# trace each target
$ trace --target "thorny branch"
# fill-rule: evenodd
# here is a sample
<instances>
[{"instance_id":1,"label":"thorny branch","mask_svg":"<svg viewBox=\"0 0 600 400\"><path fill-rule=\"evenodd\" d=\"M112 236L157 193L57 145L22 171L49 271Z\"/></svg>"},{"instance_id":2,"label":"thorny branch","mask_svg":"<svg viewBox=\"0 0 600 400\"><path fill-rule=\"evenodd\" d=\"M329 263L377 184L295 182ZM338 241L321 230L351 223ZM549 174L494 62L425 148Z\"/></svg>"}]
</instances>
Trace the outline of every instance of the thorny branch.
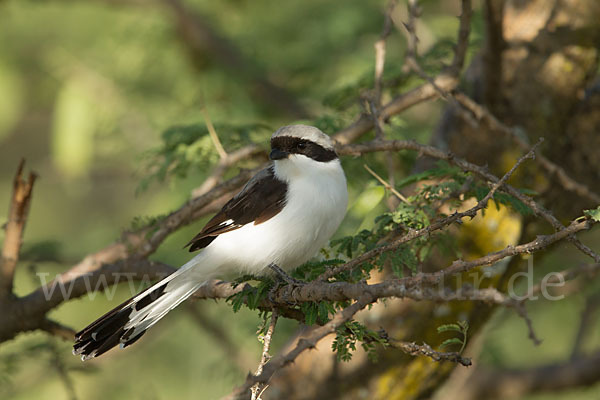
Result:
<instances>
[{"instance_id":1,"label":"thorny branch","mask_svg":"<svg viewBox=\"0 0 600 400\"><path fill-rule=\"evenodd\" d=\"M498 182L498 178L493 175L485 168L468 162L463 159L456 157L453 153L443 151L432 146L423 145L413 141L405 141L396 140L392 141L375 141L357 144L352 144L338 148L340 154L348 154L359 155L375 151L406 150L418 151L422 155L426 155L433 158L447 161L447 162L460 168L464 171L470 172L487 182L491 186ZM517 198L531 209L535 215L544 219L557 231L565 227L554 215L532 199L517 189L507 184L503 184L500 188L512 196ZM571 237L567 239L583 253L592 258L596 263L600 263L600 256L587 246L583 244L576 238Z\"/></svg>"},{"instance_id":2,"label":"thorny branch","mask_svg":"<svg viewBox=\"0 0 600 400\"><path fill-rule=\"evenodd\" d=\"M386 252L391 251L403 244L422 236L427 236L437 230L441 229L466 217L473 218L477 212L486 207L488 202L493 196L496 191L506 182L522 162L529 158L533 158L535 149L539 144L530 150L526 155L520 158L510 171L505 174L503 178L495 183L489 193L472 208L463 212L456 212L449 216L439 220L424 228L417 230L409 230L406 234L389 244L369 251L343 265L330 269L321 275L318 279L322 280L326 280L344 271L350 270L368 260ZM378 141L377 143L391 143ZM471 164L469 167L478 167ZM428 149L431 146L423 146ZM409 144L415 142L405 142Z\"/></svg>"},{"instance_id":3,"label":"thorny branch","mask_svg":"<svg viewBox=\"0 0 600 400\"><path fill-rule=\"evenodd\" d=\"M388 342L393 348L397 348L406 353L413 356L418 356L420 355L428 357L435 361L449 361L457 363L467 367L472 365L471 358L463 357L458 352L439 352L432 349L431 346L425 343L422 345L418 345L413 342L407 342L392 340Z\"/></svg>"}]
</instances>

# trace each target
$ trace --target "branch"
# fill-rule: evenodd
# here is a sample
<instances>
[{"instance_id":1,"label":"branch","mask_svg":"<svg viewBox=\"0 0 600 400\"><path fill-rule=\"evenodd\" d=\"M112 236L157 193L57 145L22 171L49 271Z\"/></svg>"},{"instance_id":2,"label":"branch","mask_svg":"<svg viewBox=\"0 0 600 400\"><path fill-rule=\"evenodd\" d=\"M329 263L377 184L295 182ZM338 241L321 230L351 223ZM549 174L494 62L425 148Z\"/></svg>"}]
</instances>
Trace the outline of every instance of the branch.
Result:
<instances>
[{"instance_id":1,"label":"branch","mask_svg":"<svg viewBox=\"0 0 600 400\"><path fill-rule=\"evenodd\" d=\"M202 184L202 185L192 191L192 198L197 198L207 193L218 185L223 177L230 168L235 165L244 160L252 158L258 158L257 156L261 156L260 158L266 162L267 158L266 154L261 146L255 144L251 144L228 154L223 158L220 159L209 175Z\"/></svg>"},{"instance_id":2,"label":"branch","mask_svg":"<svg viewBox=\"0 0 600 400\"><path fill-rule=\"evenodd\" d=\"M470 23L472 12L470 0L461 0L461 8L460 25L455 53L452 64L432 80L437 87L447 91L453 90L458 84L458 79L464 63L470 30ZM437 90L428 82L418 87L395 98L382 107L379 116L381 120L386 120L395 115L419 103L436 98L439 94ZM340 144L347 144L353 142L362 135L374 128L374 121L370 115L361 115L361 117L349 126L337 133L333 138Z\"/></svg>"},{"instance_id":3,"label":"branch","mask_svg":"<svg viewBox=\"0 0 600 400\"><path fill-rule=\"evenodd\" d=\"M4 297L12 293L15 269L18 262L20 249L22 244L23 233L28 213L31 199L33 186L37 175L31 171L26 182L22 177L25 161L26 160L22 159L17 169L13 182L13 190L8 217L5 229L5 238L2 250L2 257L0 261L0 298Z\"/></svg>"},{"instance_id":4,"label":"branch","mask_svg":"<svg viewBox=\"0 0 600 400\"><path fill-rule=\"evenodd\" d=\"M76 333L75 330L67 326L61 324L53 320L49 319L45 319L42 323L40 327L41 330L45 331L50 334L60 338L66 341L72 341Z\"/></svg>"},{"instance_id":5,"label":"branch","mask_svg":"<svg viewBox=\"0 0 600 400\"><path fill-rule=\"evenodd\" d=\"M479 104L463 93L454 93L453 96L462 107L457 108L461 110L464 108L470 112L478 120L486 124L492 131L500 133L510 138L524 151L528 151L530 146L523 138L523 134L514 128L511 128L501 122L485 107ZM594 192L584 185L576 181L568 175L564 169L544 156L540 154L538 161L551 177L555 176L563 188L588 199L596 204L600 203L600 194ZM471 118L470 114L467 118Z\"/></svg>"},{"instance_id":6,"label":"branch","mask_svg":"<svg viewBox=\"0 0 600 400\"><path fill-rule=\"evenodd\" d=\"M400 200L406 203L410 203L406 198L389 183L382 178L370 168L367 164L363 164L363 167L378 181L384 186L386 190L390 191L393 194Z\"/></svg>"},{"instance_id":7,"label":"branch","mask_svg":"<svg viewBox=\"0 0 600 400\"><path fill-rule=\"evenodd\" d=\"M467 261L457 260L445 268L435 272L418 274L414 276L372 284L362 281L358 283L351 283L343 281L329 282L317 280L301 285L286 285L272 293L269 300L265 299L261 305L266 308L281 307L287 307L291 304L299 304L304 302L335 301L344 301L361 298L366 292L374 299L393 297L402 298L408 298L419 301L427 300L436 301L478 301L514 307L518 302L493 289L474 290L467 287L452 291L443 287L436 287L448 276L469 271L480 266L489 266L505 258L520 254L529 254L546 248L578 232L589 229L592 225L593 221L574 221L567 227L558 232L549 235L541 236L530 242L515 246L508 246L503 249L479 258ZM205 285L194 295L199 298L208 298L212 299L225 298L244 290L247 286L239 285L235 286L228 282L213 280Z\"/></svg>"},{"instance_id":8,"label":"branch","mask_svg":"<svg viewBox=\"0 0 600 400\"><path fill-rule=\"evenodd\" d=\"M337 150L339 154L346 154L359 155L371 152L398 150L411 150L418 151L420 154L429 156L437 159L444 160L460 168L464 171L471 172L488 182L492 185L498 182L498 178L491 174L487 169L468 162L463 159L456 157L452 152L445 152L434 147L420 144L414 141L408 141L395 140L391 141L373 141L364 143L339 146ZM517 198L531 209L535 215L542 217L545 220L557 231L565 227L551 213L528 196L523 194L517 189L507 184L502 184L501 189L512 196ZM569 237L568 240L583 253L593 259L596 263L600 263L600 256L587 246L583 244L574 237Z\"/></svg>"},{"instance_id":9,"label":"branch","mask_svg":"<svg viewBox=\"0 0 600 400\"><path fill-rule=\"evenodd\" d=\"M443 228L466 217L474 218L478 211L486 207L488 202L499 188L502 187L519 166L527 159L533 158L535 149L542 142L540 141L525 155L521 157L513 167L499 180L494 177L497 181L485 197L478 202L475 206L468 210L463 212L457 212L447 217L441 219L424 228L417 230L410 230L403 236L389 244L369 251L343 265L328 270L321 275L317 280L326 280L341 272L350 270L368 260L386 252L393 251L401 245L422 236L429 236L435 231ZM418 145L428 150L435 149L436 155L440 151L430 146ZM392 143L388 142L377 141L369 143L375 144ZM463 161L471 167L480 168L465 161ZM417 144L413 142L403 142L403 144ZM368 143L363 146L370 146Z\"/></svg>"},{"instance_id":10,"label":"branch","mask_svg":"<svg viewBox=\"0 0 600 400\"><path fill-rule=\"evenodd\" d=\"M461 357L460 353L454 352L439 352L432 349L430 345L423 343L423 345L418 345L413 342L395 341L397 340L390 339L389 344L394 348L396 348L412 356L418 356L420 355L428 357L437 362L442 361L448 361L460 364L467 367L472 365L471 358Z\"/></svg>"},{"instance_id":11,"label":"branch","mask_svg":"<svg viewBox=\"0 0 600 400\"><path fill-rule=\"evenodd\" d=\"M386 9L384 19L384 26L380 37L374 45L375 51L375 84L374 88L375 94L375 100L377 104L378 108L381 102L382 81L384 69L386 50L386 40L392 32L393 25L392 14L397 4L397 0L390 0Z\"/></svg>"},{"instance_id":12,"label":"branch","mask_svg":"<svg viewBox=\"0 0 600 400\"><path fill-rule=\"evenodd\" d=\"M175 268L166 264L145 259L126 259L108 264L102 264L97 268L86 271L67 271L28 295L22 298L23 307L27 314L46 313L63 302L77 298L94 291L102 289L106 286L123 282L140 281L150 281L164 278L176 270Z\"/></svg>"},{"instance_id":13,"label":"branch","mask_svg":"<svg viewBox=\"0 0 600 400\"><path fill-rule=\"evenodd\" d=\"M259 376L262 374L265 364L272 358L269 354L271 343L272 338L275 327L278 317L278 313L276 309L273 309L269 326L266 333L262 338L263 342L263 349L261 357L255 376ZM256 382L251 388L252 395L251 400L260 400L261 396L264 391L269 386L265 383Z\"/></svg>"},{"instance_id":14,"label":"branch","mask_svg":"<svg viewBox=\"0 0 600 400\"><path fill-rule=\"evenodd\" d=\"M201 107L201 112L205 120L205 123L210 137L221 160L227 158L227 153L224 148L213 125L207 110L205 106Z\"/></svg>"},{"instance_id":15,"label":"branch","mask_svg":"<svg viewBox=\"0 0 600 400\"><path fill-rule=\"evenodd\" d=\"M365 291L354 304L336 313L330 321L323 326L316 328L306 335L299 338L296 343L295 347L290 351L274 358L265 365L261 374L257 376L252 375L247 377L246 382L235 390L229 395L223 399L235 399L244 398L252 386L257 383L266 384L277 370L293 362L300 354L308 349L314 348L319 341L333 332L340 326L352 318L358 312L374 301L373 297Z\"/></svg>"}]
</instances>

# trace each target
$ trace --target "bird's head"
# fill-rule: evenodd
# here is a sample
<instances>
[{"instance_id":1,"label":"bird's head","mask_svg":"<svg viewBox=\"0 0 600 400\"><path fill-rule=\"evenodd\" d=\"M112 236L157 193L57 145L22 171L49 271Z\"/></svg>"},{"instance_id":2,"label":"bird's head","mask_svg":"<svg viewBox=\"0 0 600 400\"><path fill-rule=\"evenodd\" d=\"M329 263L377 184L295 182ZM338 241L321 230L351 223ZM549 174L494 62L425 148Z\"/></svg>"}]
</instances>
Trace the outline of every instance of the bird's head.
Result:
<instances>
[{"instance_id":1,"label":"bird's head","mask_svg":"<svg viewBox=\"0 0 600 400\"><path fill-rule=\"evenodd\" d=\"M283 177L289 178L294 175L324 172L333 168L340 169L338 156L334 148L333 140L327 135L315 127L304 125L289 125L279 129L271 136L271 151L269 156L274 162L277 174Z\"/></svg>"}]
</instances>

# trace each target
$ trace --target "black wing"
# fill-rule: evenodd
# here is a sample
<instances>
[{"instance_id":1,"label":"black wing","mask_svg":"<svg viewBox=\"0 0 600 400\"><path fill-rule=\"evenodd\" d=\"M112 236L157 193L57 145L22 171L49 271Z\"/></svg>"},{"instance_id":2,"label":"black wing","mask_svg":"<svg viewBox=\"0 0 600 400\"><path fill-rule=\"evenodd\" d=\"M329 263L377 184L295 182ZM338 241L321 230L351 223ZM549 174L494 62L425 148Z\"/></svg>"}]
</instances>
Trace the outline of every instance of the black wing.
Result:
<instances>
[{"instance_id":1,"label":"black wing","mask_svg":"<svg viewBox=\"0 0 600 400\"><path fill-rule=\"evenodd\" d=\"M287 184L275 177L272 166L259 172L246 184L242 190L226 203L223 207L185 247L190 246L190 252L204 248L209 244L219 235L239 228L249 223L260 224L270 219L282 210L286 202Z\"/></svg>"}]
</instances>

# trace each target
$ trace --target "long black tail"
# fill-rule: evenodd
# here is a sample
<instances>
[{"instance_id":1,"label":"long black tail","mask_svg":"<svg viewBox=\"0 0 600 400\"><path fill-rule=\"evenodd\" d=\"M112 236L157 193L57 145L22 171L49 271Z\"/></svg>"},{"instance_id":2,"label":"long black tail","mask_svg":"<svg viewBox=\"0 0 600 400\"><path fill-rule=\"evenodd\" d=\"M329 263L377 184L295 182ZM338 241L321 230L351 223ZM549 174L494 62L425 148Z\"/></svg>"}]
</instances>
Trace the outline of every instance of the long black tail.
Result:
<instances>
[{"instance_id":1,"label":"long black tail","mask_svg":"<svg viewBox=\"0 0 600 400\"><path fill-rule=\"evenodd\" d=\"M187 268L182 268L143 292L123 303L104 315L75 335L75 342L73 348L73 353L80 356L84 361L101 355L119 344L124 348L139 340L146 331L179 304L195 292L200 285L196 279L192 279Z\"/></svg>"},{"instance_id":2,"label":"long black tail","mask_svg":"<svg viewBox=\"0 0 600 400\"><path fill-rule=\"evenodd\" d=\"M120 344L123 348L132 344L140 338L147 331L145 329L133 335L136 329L133 327L126 328L133 314L150 305L164 294L167 282L142 297L138 299L139 295L124 302L98 319L76 334L73 349L73 354L80 355L83 361L99 356L103 354L112 348Z\"/></svg>"}]
</instances>

